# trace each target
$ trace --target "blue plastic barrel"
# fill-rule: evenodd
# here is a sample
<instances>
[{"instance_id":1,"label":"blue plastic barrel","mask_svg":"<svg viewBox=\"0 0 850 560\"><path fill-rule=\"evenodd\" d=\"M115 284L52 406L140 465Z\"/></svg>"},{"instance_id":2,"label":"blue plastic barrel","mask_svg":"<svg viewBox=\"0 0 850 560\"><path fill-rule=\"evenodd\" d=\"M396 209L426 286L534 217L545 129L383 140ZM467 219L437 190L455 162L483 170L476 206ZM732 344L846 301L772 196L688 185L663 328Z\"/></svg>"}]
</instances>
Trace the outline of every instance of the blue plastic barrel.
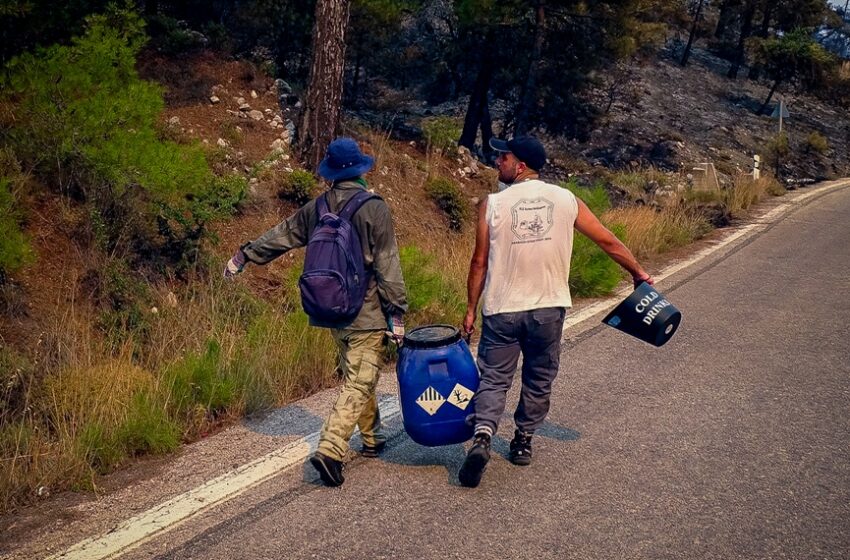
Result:
<instances>
[{"instance_id":1,"label":"blue plastic barrel","mask_svg":"<svg viewBox=\"0 0 850 560\"><path fill-rule=\"evenodd\" d=\"M397 363L397 373L404 427L411 438L419 444L432 447L461 443L470 439L473 434L473 427L465 422L466 417L473 412L472 398L479 385L479 375L471 352L457 329L448 325L431 325L412 329L404 338Z\"/></svg>"}]
</instances>

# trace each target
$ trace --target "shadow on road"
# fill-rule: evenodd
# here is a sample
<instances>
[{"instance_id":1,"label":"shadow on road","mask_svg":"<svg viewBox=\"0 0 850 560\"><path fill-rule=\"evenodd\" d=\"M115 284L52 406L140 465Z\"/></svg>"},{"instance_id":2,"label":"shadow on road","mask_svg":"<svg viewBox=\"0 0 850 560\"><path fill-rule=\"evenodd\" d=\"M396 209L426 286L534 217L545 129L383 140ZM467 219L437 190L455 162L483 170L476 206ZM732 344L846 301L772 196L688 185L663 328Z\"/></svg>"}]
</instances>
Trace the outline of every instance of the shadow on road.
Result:
<instances>
[{"instance_id":1,"label":"shadow on road","mask_svg":"<svg viewBox=\"0 0 850 560\"><path fill-rule=\"evenodd\" d=\"M298 405L290 405L252 418L246 419L243 424L247 429L260 434L272 436L307 436L321 429L324 419Z\"/></svg>"},{"instance_id":2,"label":"shadow on road","mask_svg":"<svg viewBox=\"0 0 850 560\"><path fill-rule=\"evenodd\" d=\"M390 439L387 449L378 460L393 464L417 467L442 467L446 469L447 482L451 485L460 486L457 474L465 458L468 444L460 444L438 447L426 447L413 442L405 432L402 430ZM579 440L580 432L547 422L536 432L535 437L552 439L563 442ZM500 456L507 461L509 450L509 440L497 435L492 439L491 457ZM395 420L400 424L401 418Z\"/></svg>"},{"instance_id":3,"label":"shadow on road","mask_svg":"<svg viewBox=\"0 0 850 560\"><path fill-rule=\"evenodd\" d=\"M413 442L404 430L401 413L384 420L384 428L389 438L387 449L378 460L393 464L415 467L444 467L448 484L459 486L457 473L465 458L467 443L438 447L426 447ZM305 437L320 431L325 419L298 404L284 407L244 421L245 427L254 432L270 436L298 436ZM535 438L546 438L564 442L576 441L580 436L579 432L547 421L536 433ZM498 435L493 438L492 449L493 456L500 456L506 460L509 452L509 440ZM312 485L322 484L310 462L306 459L302 464L302 482ZM357 455L362 443L357 431L350 441L353 460L348 462L348 469L353 468L365 461ZM396 400L396 395L383 393L378 395L379 405L383 407ZM512 418L506 414L503 418L502 424L512 424ZM313 443L310 450L311 455L315 451Z\"/></svg>"}]
</instances>

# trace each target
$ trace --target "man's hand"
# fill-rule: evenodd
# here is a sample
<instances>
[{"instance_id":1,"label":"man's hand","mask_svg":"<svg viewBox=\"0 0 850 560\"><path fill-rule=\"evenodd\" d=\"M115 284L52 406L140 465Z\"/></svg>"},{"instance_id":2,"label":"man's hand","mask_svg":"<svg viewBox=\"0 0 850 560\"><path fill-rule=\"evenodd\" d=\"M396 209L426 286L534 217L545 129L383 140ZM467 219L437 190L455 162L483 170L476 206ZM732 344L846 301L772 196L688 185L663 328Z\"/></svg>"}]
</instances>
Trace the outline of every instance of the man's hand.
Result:
<instances>
[{"instance_id":1,"label":"man's hand","mask_svg":"<svg viewBox=\"0 0 850 560\"><path fill-rule=\"evenodd\" d=\"M645 282L650 285L654 285L654 280L647 272L643 272L634 276L633 277L633 282L636 289L641 283Z\"/></svg>"},{"instance_id":2,"label":"man's hand","mask_svg":"<svg viewBox=\"0 0 850 560\"><path fill-rule=\"evenodd\" d=\"M386 336L397 345L401 347L405 333L405 329L402 315L397 314L387 316L387 327Z\"/></svg>"},{"instance_id":3,"label":"man's hand","mask_svg":"<svg viewBox=\"0 0 850 560\"><path fill-rule=\"evenodd\" d=\"M469 310L466 315L464 319L463 324L464 333L467 338L474 332L475 328L475 323L476 315L475 310Z\"/></svg>"},{"instance_id":4,"label":"man's hand","mask_svg":"<svg viewBox=\"0 0 850 560\"><path fill-rule=\"evenodd\" d=\"M223 273L224 278L228 278L229 279L242 272L246 263L246 258L244 252L240 249L238 249L231 259L227 263Z\"/></svg>"}]
</instances>

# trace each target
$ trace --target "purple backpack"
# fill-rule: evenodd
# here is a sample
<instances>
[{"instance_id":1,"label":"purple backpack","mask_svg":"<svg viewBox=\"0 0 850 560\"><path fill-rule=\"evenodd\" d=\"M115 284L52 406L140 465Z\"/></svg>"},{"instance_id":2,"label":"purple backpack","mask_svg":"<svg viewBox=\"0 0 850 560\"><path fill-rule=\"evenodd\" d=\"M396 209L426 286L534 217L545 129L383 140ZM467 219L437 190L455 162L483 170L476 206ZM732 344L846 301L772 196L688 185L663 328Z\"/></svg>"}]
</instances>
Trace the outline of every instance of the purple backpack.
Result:
<instances>
[{"instance_id":1,"label":"purple backpack","mask_svg":"<svg viewBox=\"0 0 850 560\"><path fill-rule=\"evenodd\" d=\"M378 195L365 191L360 191L348 200L338 215L330 212L326 193L317 199L318 222L307 243L303 274L299 280L303 310L318 324L331 327L349 322L355 318L362 308L369 282L359 235L351 220L363 204Z\"/></svg>"}]
</instances>

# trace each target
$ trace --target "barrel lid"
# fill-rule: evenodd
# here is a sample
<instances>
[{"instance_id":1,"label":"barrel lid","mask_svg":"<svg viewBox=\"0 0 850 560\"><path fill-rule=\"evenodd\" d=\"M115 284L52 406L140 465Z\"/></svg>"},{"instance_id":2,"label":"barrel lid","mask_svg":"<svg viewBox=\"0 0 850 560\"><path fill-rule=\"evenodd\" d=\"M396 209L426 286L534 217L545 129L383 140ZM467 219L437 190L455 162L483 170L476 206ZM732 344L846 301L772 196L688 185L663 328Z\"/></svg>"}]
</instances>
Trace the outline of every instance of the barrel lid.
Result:
<instances>
[{"instance_id":1,"label":"barrel lid","mask_svg":"<svg viewBox=\"0 0 850 560\"><path fill-rule=\"evenodd\" d=\"M420 348L424 349L441 347L457 342L461 337L459 330L451 325L429 325L415 328L408 332L404 338L404 345L410 348Z\"/></svg>"}]
</instances>

